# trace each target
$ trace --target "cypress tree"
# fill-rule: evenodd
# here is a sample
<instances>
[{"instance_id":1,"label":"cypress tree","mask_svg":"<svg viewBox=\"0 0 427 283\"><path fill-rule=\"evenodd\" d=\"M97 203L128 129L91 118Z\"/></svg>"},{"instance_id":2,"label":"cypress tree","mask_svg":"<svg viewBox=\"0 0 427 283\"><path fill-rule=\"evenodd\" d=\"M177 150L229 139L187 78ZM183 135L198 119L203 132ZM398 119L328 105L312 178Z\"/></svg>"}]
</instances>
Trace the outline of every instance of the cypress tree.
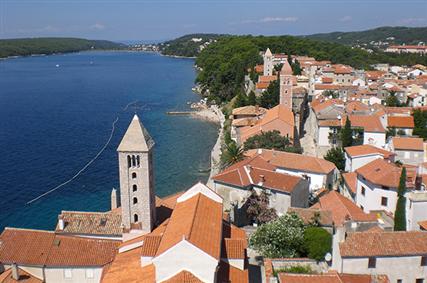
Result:
<instances>
[{"instance_id":1,"label":"cypress tree","mask_svg":"<svg viewBox=\"0 0 427 283\"><path fill-rule=\"evenodd\" d=\"M247 102L248 105L256 105L257 101L256 100L256 96L254 92L252 90L249 94Z\"/></svg>"},{"instance_id":2,"label":"cypress tree","mask_svg":"<svg viewBox=\"0 0 427 283\"><path fill-rule=\"evenodd\" d=\"M404 195L406 191L406 168L403 167L402 172L400 178L398 190L398 199L395 212L394 223L394 230L397 231L406 231L406 199Z\"/></svg>"},{"instance_id":3,"label":"cypress tree","mask_svg":"<svg viewBox=\"0 0 427 283\"><path fill-rule=\"evenodd\" d=\"M344 128L341 131L341 137L342 147L344 148L350 146L352 146L353 142L353 138L352 134L351 123L349 118L347 118L345 124Z\"/></svg>"}]
</instances>

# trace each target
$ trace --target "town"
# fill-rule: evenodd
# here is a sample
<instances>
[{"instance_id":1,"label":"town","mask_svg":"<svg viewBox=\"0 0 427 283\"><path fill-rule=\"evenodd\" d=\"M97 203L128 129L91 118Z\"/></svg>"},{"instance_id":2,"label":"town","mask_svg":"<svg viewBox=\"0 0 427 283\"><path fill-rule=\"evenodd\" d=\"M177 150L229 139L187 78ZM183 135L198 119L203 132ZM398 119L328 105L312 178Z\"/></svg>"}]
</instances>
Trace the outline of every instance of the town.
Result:
<instances>
[{"instance_id":1,"label":"town","mask_svg":"<svg viewBox=\"0 0 427 283\"><path fill-rule=\"evenodd\" d=\"M153 160L155 143L138 115L134 116L117 149L118 154L119 190L111 190L111 210L103 212L62 211L52 231L6 227L0 236L0 282L264 282L273 283L314 282L427 283L427 91L427 67L423 65L401 66L375 63L370 71L349 66L286 53L282 50L268 48L260 53L264 63L246 71L244 92L235 97L224 117L221 160L213 160L212 175L206 185L200 182L189 188L178 188L178 193L162 198L156 195ZM389 51L402 52L410 47L402 46Z\"/></svg>"}]
</instances>

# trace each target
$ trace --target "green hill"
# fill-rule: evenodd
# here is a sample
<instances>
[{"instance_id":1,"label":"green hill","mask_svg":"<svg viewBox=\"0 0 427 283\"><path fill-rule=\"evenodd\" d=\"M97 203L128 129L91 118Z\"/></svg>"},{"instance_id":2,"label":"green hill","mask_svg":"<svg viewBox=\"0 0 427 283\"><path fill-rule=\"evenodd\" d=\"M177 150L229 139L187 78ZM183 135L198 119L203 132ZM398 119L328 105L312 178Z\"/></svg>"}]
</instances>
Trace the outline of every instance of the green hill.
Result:
<instances>
[{"instance_id":1,"label":"green hill","mask_svg":"<svg viewBox=\"0 0 427 283\"><path fill-rule=\"evenodd\" d=\"M427 43L427 27L381 27L364 31L346 32L342 32L322 33L304 36L301 37L326 41L348 45L355 46L366 46L371 47L375 46L380 47L390 44L417 44L421 42ZM379 42L385 43L387 44L374 44Z\"/></svg>"},{"instance_id":2,"label":"green hill","mask_svg":"<svg viewBox=\"0 0 427 283\"><path fill-rule=\"evenodd\" d=\"M101 50L122 49L126 48L126 45L104 40L91 40L76 38L24 38L22 39L0 39L0 58L3 58L13 56L26 56L36 54L45 54L64 53L88 50Z\"/></svg>"},{"instance_id":3,"label":"green hill","mask_svg":"<svg viewBox=\"0 0 427 283\"><path fill-rule=\"evenodd\" d=\"M167 55L189 57L195 57L206 47L211 43L216 41L219 38L225 36L220 34L190 34L159 44L159 50L162 54Z\"/></svg>"}]
</instances>

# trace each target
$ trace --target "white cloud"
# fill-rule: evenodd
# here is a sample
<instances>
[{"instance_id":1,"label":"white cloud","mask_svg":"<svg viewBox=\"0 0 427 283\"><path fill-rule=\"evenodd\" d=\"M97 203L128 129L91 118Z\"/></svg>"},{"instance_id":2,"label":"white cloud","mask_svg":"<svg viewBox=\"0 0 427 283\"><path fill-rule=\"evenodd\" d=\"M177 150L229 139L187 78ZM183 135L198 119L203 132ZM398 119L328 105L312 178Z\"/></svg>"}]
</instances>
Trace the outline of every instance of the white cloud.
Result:
<instances>
[{"instance_id":1,"label":"white cloud","mask_svg":"<svg viewBox=\"0 0 427 283\"><path fill-rule=\"evenodd\" d=\"M352 21L352 17L347 15L348 16L345 16L339 19L341 22L347 22Z\"/></svg>"},{"instance_id":2,"label":"white cloud","mask_svg":"<svg viewBox=\"0 0 427 283\"><path fill-rule=\"evenodd\" d=\"M298 21L298 17L263 17L265 18L249 20L244 20L237 23L231 23L234 24L246 24L265 23L286 22L294 22Z\"/></svg>"},{"instance_id":3,"label":"white cloud","mask_svg":"<svg viewBox=\"0 0 427 283\"><path fill-rule=\"evenodd\" d=\"M105 29L105 25L104 25L100 23L96 23L91 26L89 27L92 29L99 30L103 30Z\"/></svg>"},{"instance_id":4,"label":"white cloud","mask_svg":"<svg viewBox=\"0 0 427 283\"><path fill-rule=\"evenodd\" d=\"M403 19L398 22L401 24L418 24L427 22L427 19L425 18L405 18L407 19Z\"/></svg>"}]
</instances>

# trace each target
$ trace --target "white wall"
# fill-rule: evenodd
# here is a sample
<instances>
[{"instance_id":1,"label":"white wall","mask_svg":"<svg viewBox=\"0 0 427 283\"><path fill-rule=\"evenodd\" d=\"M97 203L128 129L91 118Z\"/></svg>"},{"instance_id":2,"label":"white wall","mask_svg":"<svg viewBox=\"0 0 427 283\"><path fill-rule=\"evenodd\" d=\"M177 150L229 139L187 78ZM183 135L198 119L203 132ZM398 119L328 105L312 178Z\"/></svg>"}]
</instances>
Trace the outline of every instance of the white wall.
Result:
<instances>
[{"instance_id":1,"label":"white wall","mask_svg":"<svg viewBox=\"0 0 427 283\"><path fill-rule=\"evenodd\" d=\"M386 139L386 137L385 133L367 132L365 130L364 135L364 139L363 144L370 144L379 147L384 147Z\"/></svg>"},{"instance_id":2,"label":"white wall","mask_svg":"<svg viewBox=\"0 0 427 283\"><path fill-rule=\"evenodd\" d=\"M64 268L46 267L45 269L46 283L54 282L55 283L91 283L100 282L101 277L102 273L102 267L86 268ZM72 279L66 279L64 276L65 269L71 270L72 275ZM94 277L91 279L86 276L86 269L92 269Z\"/></svg>"},{"instance_id":3,"label":"white wall","mask_svg":"<svg viewBox=\"0 0 427 283\"><path fill-rule=\"evenodd\" d=\"M379 275L383 274L387 275L391 283L397 282L398 279L402 279L402 283L415 283L415 280L422 278L427 281L427 267L421 267L421 256L404 256L400 257L376 257L376 268L368 268L368 258L342 258L342 268L338 272L357 274L366 274Z\"/></svg>"},{"instance_id":4,"label":"white wall","mask_svg":"<svg viewBox=\"0 0 427 283\"><path fill-rule=\"evenodd\" d=\"M319 127L318 134L318 145L321 146L330 146L329 139L329 133L331 132L329 127Z\"/></svg>"},{"instance_id":5,"label":"white wall","mask_svg":"<svg viewBox=\"0 0 427 283\"><path fill-rule=\"evenodd\" d=\"M187 270L204 282L214 282L215 278L216 269L218 265L218 261L206 253L185 240L184 240L162 254L153 259L153 263L156 268L156 282L161 282L175 275L183 270Z\"/></svg>"},{"instance_id":6,"label":"white wall","mask_svg":"<svg viewBox=\"0 0 427 283\"><path fill-rule=\"evenodd\" d=\"M347 153L345 153L346 161L346 165L345 170L350 172L354 172L355 171L359 168L371 162L376 159L380 158L382 159L383 158L382 155L378 154L361 156L359 157L355 157L351 158Z\"/></svg>"},{"instance_id":7,"label":"white wall","mask_svg":"<svg viewBox=\"0 0 427 283\"><path fill-rule=\"evenodd\" d=\"M290 175L296 176L303 177L303 175L307 175L309 178L309 184L310 192L314 192L323 187L328 187L327 179L328 179L326 174L310 173L311 172L296 171L289 169L282 168L278 168L277 167L276 172L282 173L286 173Z\"/></svg>"},{"instance_id":8,"label":"white wall","mask_svg":"<svg viewBox=\"0 0 427 283\"><path fill-rule=\"evenodd\" d=\"M407 229L408 230L420 230L418 222L422 221L427 220L427 191L421 192L407 193L406 206ZM417 195L423 195L423 198L417 197Z\"/></svg>"},{"instance_id":9,"label":"white wall","mask_svg":"<svg viewBox=\"0 0 427 283\"><path fill-rule=\"evenodd\" d=\"M359 207L363 207L364 212L368 213L372 210L384 210L388 212L394 213L396 207L397 199L397 189L390 187L388 191L381 188L381 187L371 183L367 180L363 180L361 176L358 176L357 183L357 188L356 203ZM386 206L381 205L381 197L387 197L388 201ZM365 195L363 196L361 192L362 190L362 186L365 187Z\"/></svg>"}]
</instances>

